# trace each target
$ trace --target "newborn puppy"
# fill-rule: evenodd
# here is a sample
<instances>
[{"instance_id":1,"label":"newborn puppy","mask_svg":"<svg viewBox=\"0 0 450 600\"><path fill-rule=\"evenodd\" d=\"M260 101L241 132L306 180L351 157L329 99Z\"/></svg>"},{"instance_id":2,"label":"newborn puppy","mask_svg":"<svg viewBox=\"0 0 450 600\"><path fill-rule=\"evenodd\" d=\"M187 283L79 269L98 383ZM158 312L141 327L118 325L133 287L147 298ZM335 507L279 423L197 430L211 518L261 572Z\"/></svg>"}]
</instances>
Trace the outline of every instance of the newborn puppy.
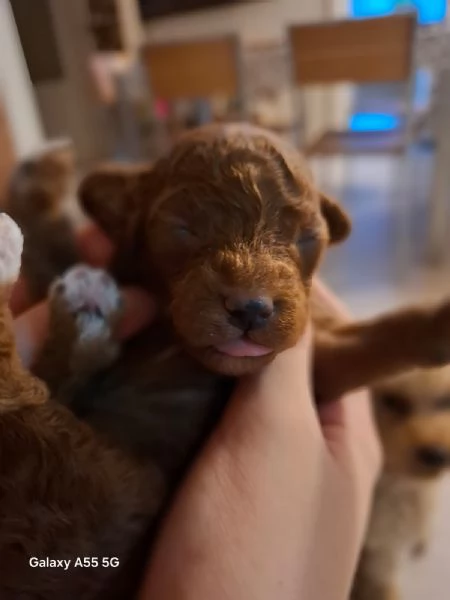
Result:
<instances>
[{"instance_id":1,"label":"newborn puppy","mask_svg":"<svg viewBox=\"0 0 450 600\"><path fill-rule=\"evenodd\" d=\"M75 600L127 598L137 579L135 569L139 570L139 556L133 556L133 549L139 545L156 508L157 476L122 452L116 450L64 407L49 398L46 387L22 367L16 350L8 299L19 272L22 237L19 229L9 217L0 213L0 599L5 600ZM55 287L52 295L53 319L65 319L73 333L73 344L66 355L78 359L71 363L72 376L83 379L88 356L91 373L104 364L97 361L97 356L104 358L107 354L100 346L111 345L111 328L117 317L119 307L117 290L111 279L100 272L89 270L80 278L80 272L66 275L64 286ZM92 560L96 556L97 564L86 565L84 559ZM147 477L152 479L153 489L148 490ZM97 302L100 289L104 300ZM78 556L82 564L75 565Z\"/></svg>"},{"instance_id":2,"label":"newborn puppy","mask_svg":"<svg viewBox=\"0 0 450 600\"><path fill-rule=\"evenodd\" d=\"M75 174L75 161L72 147L67 144L57 144L25 160L18 165L13 173L5 202L4 209L19 225L24 236L24 250L22 260L22 271L27 283L30 300L34 303L44 299L53 280L78 261L78 254L75 242L73 226L64 211L64 202L73 185Z\"/></svg>"},{"instance_id":3,"label":"newborn puppy","mask_svg":"<svg viewBox=\"0 0 450 600\"><path fill-rule=\"evenodd\" d=\"M117 261L112 270L119 281L139 283L157 295L171 324L173 340L206 368L227 375L237 376L259 369L278 353L294 344L303 331L308 313L308 297L311 277L327 244L343 240L351 230L348 218L336 203L315 188L309 172L298 153L267 132L240 125L203 128L187 135L168 156L157 163L154 169L98 171L85 181L80 191L83 207L112 238L117 247Z\"/></svg>"},{"instance_id":4,"label":"newborn puppy","mask_svg":"<svg viewBox=\"0 0 450 600\"><path fill-rule=\"evenodd\" d=\"M311 280L326 246L346 239L350 231L350 221L340 206L316 189L309 171L298 152L275 135L255 127L240 124L206 126L185 135L168 155L150 168L106 168L90 174L81 186L80 197L84 209L114 241L118 253L111 271L120 282L141 285L157 297L163 310L160 323L155 327L165 334L164 349L170 344L175 355L184 355L183 360L225 376L238 376L258 370L299 339L309 314ZM316 324L316 394L324 401L356 388L415 366L438 366L450 361L450 304L401 310L369 321L347 324L332 319L312 297L313 318ZM154 332L144 332L143 339L147 345ZM141 354L137 360L146 362Z\"/></svg>"},{"instance_id":5,"label":"newborn puppy","mask_svg":"<svg viewBox=\"0 0 450 600\"><path fill-rule=\"evenodd\" d=\"M416 369L379 383L374 390L374 409L384 451L384 469L375 493L371 518L352 596L353 600L391 600L399 597L397 578L399 569L406 556L421 556L427 549L435 498L439 483L450 466L450 366L434 369Z\"/></svg>"},{"instance_id":6,"label":"newborn puppy","mask_svg":"<svg viewBox=\"0 0 450 600\"><path fill-rule=\"evenodd\" d=\"M327 245L344 239L350 231L350 222L338 204L315 189L309 172L298 153L267 132L241 125L204 128L190 133L152 168L100 170L88 177L79 191L83 206L112 239L118 252L111 271L120 283L139 284L157 297L161 310L160 318L151 328L126 345L117 364L83 384L70 386L70 394L53 384L54 373L60 372L52 363L66 345L63 338L49 344L35 370L57 395L78 415L119 445L146 461L157 464L166 475L171 489L218 417L238 376L256 371L298 340L306 326L311 278Z\"/></svg>"}]
</instances>

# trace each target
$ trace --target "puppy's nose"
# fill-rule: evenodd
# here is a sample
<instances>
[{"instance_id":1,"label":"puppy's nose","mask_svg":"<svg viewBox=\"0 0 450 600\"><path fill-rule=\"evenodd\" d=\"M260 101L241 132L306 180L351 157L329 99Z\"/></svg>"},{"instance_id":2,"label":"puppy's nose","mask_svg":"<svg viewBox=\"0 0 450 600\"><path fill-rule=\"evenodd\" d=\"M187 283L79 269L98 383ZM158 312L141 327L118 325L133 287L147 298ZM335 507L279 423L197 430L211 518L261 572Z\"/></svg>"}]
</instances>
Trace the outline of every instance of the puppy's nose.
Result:
<instances>
[{"instance_id":1,"label":"puppy's nose","mask_svg":"<svg viewBox=\"0 0 450 600\"><path fill-rule=\"evenodd\" d=\"M271 298L263 296L252 298L245 298L244 297L230 297L225 300L225 306L229 314L229 321L235 326L245 331L259 329L265 327L272 316L274 311L274 306Z\"/></svg>"},{"instance_id":2,"label":"puppy's nose","mask_svg":"<svg viewBox=\"0 0 450 600\"><path fill-rule=\"evenodd\" d=\"M417 458L421 463L427 467L432 468L442 468L449 464L450 464L450 454L448 450L444 448L437 446L423 446L417 449L416 454Z\"/></svg>"}]
</instances>

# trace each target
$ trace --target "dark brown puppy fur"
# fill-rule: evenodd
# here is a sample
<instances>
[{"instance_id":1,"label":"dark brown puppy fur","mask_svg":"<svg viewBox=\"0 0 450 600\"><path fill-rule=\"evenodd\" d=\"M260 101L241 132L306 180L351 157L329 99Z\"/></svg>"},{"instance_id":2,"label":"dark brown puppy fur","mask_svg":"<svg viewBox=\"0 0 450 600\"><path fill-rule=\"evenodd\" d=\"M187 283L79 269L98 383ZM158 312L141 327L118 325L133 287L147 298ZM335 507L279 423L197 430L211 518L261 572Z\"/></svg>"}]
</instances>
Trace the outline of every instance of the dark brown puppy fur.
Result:
<instances>
[{"instance_id":1,"label":"dark brown puppy fur","mask_svg":"<svg viewBox=\"0 0 450 600\"><path fill-rule=\"evenodd\" d=\"M17 226L4 215L0 215L0 523L0 597L4 600L31 599L78 600L96 598L129 598L130 580L135 583L134 566L126 563L135 546L141 541L147 525L157 506L155 500L157 489L148 490L145 479L151 475L155 486L157 477L125 454L114 449L64 407L50 399L45 385L31 375L22 367L16 351L11 318L7 304L11 289L20 267L21 236ZM60 568L32 568L29 563L30 558L74 559L78 557L102 557L117 557L120 565L115 568L74 568L73 563L67 572Z\"/></svg>"},{"instance_id":2,"label":"dark brown puppy fur","mask_svg":"<svg viewBox=\"0 0 450 600\"><path fill-rule=\"evenodd\" d=\"M153 326L125 346L117 364L92 377L70 377L70 385L55 376L54 361L57 356L59 373L71 366L77 328L58 326L54 319L47 349L36 369L62 401L126 457L132 457L131 471L139 478L139 465L144 464L152 473L161 471L169 491L174 488L196 451L212 428L230 395L236 375L257 370L279 352L294 344L304 329L308 317L311 279L326 244L343 239L349 232L349 221L336 203L318 192L298 154L270 134L247 126L208 127L188 135L152 169L99 171L88 177L80 192L85 208L116 243L117 255L112 271L120 282L140 284L155 294L161 305L161 316ZM316 326L316 384L320 398L326 399L412 365L446 362L450 357L449 306L405 312L357 325L334 323L314 305ZM243 300L271 300L274 309L253 327L242 327L228 308ZM146 474L143 480L149 508L148 524L152 523L155 502L161 510L165 500L156 475ZM265 356L231 356L219 349L246 342L266 347ZM76 482L78 515L90 504L93 491L81 481ZM122 475L113 464L102 467L120 488ZM132 498L120 497L123 524L129 516ZM68 520L75 544L77 537L77 521L69 511ZM120 534L124 545L136 541L127 537L124 527ZM74 491L60 488L70 501ZM102 352L112 356L107 343ZM80 585L77 573L69 574ZM50 503L41 495L42 506ZM40 485L33 478L28 485Z\"/></svg>"},{"instance_id":3,"label":"dark brown puppy fur","mask_svg":"<svg viewBox=\"0 0 450 600\"><path fill-rule=\"evenodd\" d=\"M450 366L433 369L416 369L380 382L374 390L374 406L377 423L384 452L384 470L376 488L370 522L352 596L353 600L391 600L401 598L398 581L400 568L406 558L416 558L423 555L429 544L435 499L442 477L450 468Z\"/></svg>"},{"instance_id":4,"label":"dark brown puppy fur","mask_svg":"<svg viewBox=\"0 0 450 600\"><path fill-rule=\"evenodd\" d=\"M24 249L22 259L22 272L26 279L31 302L38 302L46 297L49 287L53 280L78 261L78 254L75 241L73 225L64 211L64 201L74 184L75 174L75 159L72 146L66 144L58 144L34 155L18 164L12 176L3 209L18 223L24 236Z\"/></svg>"}]
</instances>

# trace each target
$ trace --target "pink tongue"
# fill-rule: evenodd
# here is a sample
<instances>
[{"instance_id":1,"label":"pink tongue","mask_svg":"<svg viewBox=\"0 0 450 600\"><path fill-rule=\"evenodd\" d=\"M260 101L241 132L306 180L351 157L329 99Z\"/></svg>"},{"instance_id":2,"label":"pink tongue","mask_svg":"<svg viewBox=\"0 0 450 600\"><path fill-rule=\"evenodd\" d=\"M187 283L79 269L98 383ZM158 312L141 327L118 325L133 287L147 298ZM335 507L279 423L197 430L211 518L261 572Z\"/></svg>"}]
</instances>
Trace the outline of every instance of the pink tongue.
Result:
<instances>
[{"instance_id":1,"label":"pink tongue","mask_svg":"<svg viewBox=\"0 0 450 600\"><path fill-rule=\"evenodd\" d=\"M239 339L215 346L218 351L233 357L257 357L266 355L272 352L270 348L256 344L247 340Z\"/></svg>"}]
</instances>

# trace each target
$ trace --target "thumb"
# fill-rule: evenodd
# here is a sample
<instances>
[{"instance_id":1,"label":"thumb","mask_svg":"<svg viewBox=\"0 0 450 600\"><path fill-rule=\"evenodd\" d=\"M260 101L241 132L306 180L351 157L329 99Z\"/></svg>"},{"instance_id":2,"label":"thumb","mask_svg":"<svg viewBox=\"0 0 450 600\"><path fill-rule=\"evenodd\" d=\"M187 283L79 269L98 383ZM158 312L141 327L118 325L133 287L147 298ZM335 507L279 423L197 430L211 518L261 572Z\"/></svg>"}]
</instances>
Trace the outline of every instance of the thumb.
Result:
<instances>
[{"instance_id":1,"label":"thumb","mask_svg":"<svg viewBox=\"0 0 450 600\"><path fill-rule=\"evenodd\" d=\"M274 417L278 415L291 415L296 418L300 415L302 419L308 419L314 423L314 427L319 427L317 416L312 397L311 388L311 363L312 335L311 326L309 322L305 331L295 346L281 353L266 367L259 373L246 377L241 380L235 393L235 402L245 401L246 404L255 403L258 410L263 411L266 407Z\"/></svg>"}]
</instances>

